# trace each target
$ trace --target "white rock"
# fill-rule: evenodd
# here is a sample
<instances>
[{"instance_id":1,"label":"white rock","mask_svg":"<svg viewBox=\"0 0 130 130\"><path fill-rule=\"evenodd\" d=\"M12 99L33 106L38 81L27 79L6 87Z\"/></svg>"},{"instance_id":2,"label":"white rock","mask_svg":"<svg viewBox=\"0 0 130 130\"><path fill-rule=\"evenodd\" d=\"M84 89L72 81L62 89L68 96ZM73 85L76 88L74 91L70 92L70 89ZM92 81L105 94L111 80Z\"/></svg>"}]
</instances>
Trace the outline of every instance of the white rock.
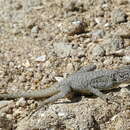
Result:
<instances>
[{"instance_id":1,"label":"white rock","mask_svg":"<svg viewBox=\"0 0 130 130\"><path fill-rule=\"evenodd\" d=\"M72 24L81 24L83 22L79 21L73 21Z\"/></svg>"},{"instance_id":2,"label":"white rock","mask_svg":"<svg viewBox=\"0 0 130 130\"><path fill-rule=\"evenodd\" d=\"M16 103L17 106L25 106L26 105L26 101L23 97L19 99Z\"/></svg>"},{"instance_id":3,"label":"white rock","mask_svg":"<svg viewBox=\"0 0 130 130\"><path fill-rule=\"evenodd\" d=\"M68 113L66 112L58 112L58 116L61 117L67 117L68 115Z\"/></svg>"},{"instance_id":4,"label":"white rock","mask_svg":"<svg viewBox=\"0 0 130 130\"><path fill-rule=\"evenodd\" d=\"M38 33L39 29L38 26L34 26L31 30L31 33Z\"/></svg>"},{"instance_id":5,"label":"white rock","mask_svg":"<svg viewBox=\"0 0 130 130\"><path fill-rule=\"evenodd\" d=\"M46 55L42 55L44 56L39 56L34 60L37 62L44 62L46 59Z\"/></svg>"},{"instance_id":6,"label":"white rock","mask_svg":"<svg viewBox=\"0 0 130 130\"><path fill-rule=\"evenodd\" d=\"M72 64L70 63L68 63L66 68L66 72L69 73L73 72L74 70L74 68Z\"/></svg>"},{"instance_id":7,"label":"white rock","mask_svg":"<svg viewBox=\"0 0 130 130\"><path fill-rule=\"evenodd\" d=\"M56 81L58 81L59 82L63 80L63 77L55 77Z\"/></svg>"},{"instance_id":8,"label":"white rock","mask_svg":"<svg viewBox=\"0 0 130 130\"><path fill-rule=\"evenodd\" d=\"M117 51L116 50L114 54L118 56L124 56L125 54L125 50L123 49L121 49Z\"/></svg>"},{"instance_id":9,"label":"white rock","mask_svg":"<svg viewBox=\"0 0 130 130\"><path fill-rule=\"evenodd\" d=\"M125 55L122 59L123 63L127 63L125 64L130 63L130 55L126 56Z\"/></svg>"}]
</instances>

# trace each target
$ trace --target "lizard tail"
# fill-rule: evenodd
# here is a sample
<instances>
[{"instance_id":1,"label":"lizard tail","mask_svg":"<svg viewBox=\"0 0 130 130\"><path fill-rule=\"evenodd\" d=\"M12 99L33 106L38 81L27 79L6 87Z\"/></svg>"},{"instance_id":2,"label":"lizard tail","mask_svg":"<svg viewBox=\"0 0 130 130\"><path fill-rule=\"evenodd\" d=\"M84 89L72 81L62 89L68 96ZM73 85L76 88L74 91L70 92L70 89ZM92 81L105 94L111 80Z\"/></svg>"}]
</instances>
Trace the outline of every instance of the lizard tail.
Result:
<instances>
[{"instance_id":1,"label":"lizard tail","mask_svg":"<svg viewBox=\"0 0 130 130\"><path fill-rule=\"evenodd\" d=\"M60 90L61 89L57 86L54 86L49 88L38 90L36 90L28 92L22 92L14 93L4 94L0 94L0 99L14 99L22 97L27 99L30 98L34 99L43 98L49 97L59 92Z\"/></svg>"}]
</instances>

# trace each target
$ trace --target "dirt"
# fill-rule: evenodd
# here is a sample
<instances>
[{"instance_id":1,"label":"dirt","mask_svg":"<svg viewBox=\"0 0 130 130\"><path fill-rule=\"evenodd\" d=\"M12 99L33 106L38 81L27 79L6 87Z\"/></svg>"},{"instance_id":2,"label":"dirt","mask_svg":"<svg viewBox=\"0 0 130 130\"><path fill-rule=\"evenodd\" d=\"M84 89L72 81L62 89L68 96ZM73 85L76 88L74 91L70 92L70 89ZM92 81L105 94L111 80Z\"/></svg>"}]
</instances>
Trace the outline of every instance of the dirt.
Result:
<instances>
[{"instance_id":1,"label":"dirt","mask_svg":"<svg viewBox=\"0 0 130 130\"><path fill-rule=\"evenodd\" d=\"M97 68L111 68L113 69L130 63L130 0L78 0L80 1L72 0L4 0L0 0L0 93L7 93L42 89L52 85L60 79L84 66L92 63L97 65ZM56 103L47 105L43 109L33 114L29 119L28 115L35 110L40 102L32 99L26 101L24 98L8 101L0 101L0 126L1 130L46 130L50 129L57 130L116 130L126 130L130 129L130 105L129 107L130 91L129 86L125 87L121 87L118 91L111 91L106 94L113 97L118 103L107 104L97 97L75 97L77 100L71 103L69 100L65 99L58 100Z\"/></svg>"}]
</instances>

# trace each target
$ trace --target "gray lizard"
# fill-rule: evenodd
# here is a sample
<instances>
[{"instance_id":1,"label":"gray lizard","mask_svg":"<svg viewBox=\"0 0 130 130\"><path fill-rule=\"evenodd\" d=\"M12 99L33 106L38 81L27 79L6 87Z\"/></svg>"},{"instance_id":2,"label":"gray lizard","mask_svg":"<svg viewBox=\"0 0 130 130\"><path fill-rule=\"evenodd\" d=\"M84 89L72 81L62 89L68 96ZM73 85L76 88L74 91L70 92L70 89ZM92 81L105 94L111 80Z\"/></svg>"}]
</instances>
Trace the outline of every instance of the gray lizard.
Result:
<instances>
[{"instance_id":1,"label":"gray lizard","mask_svg":"<svg viewBox=\"0 0 130 130\"><path fill-rule=\"evenodd\" d=\"M90 65L82 68L78 71L69 76L68 78L64 79L58 83L53 86L49 88L27 92L14 93L8 94L0 94L0 99L13 99L22 97L27 98L31 98L35 99L40 98L46 98L43 103L44 104L55 102L58 99L62 99L60 98L68 97L73 93L80 93L87 94L92 93L97 96L106 101L108 100L107 96L100 91L103 90L108 90L114 88L123 83L130 82L130 65L126 66L116 69L108 69L94 70L96 69L96 65Z\"/></svg>"}]
</instances>

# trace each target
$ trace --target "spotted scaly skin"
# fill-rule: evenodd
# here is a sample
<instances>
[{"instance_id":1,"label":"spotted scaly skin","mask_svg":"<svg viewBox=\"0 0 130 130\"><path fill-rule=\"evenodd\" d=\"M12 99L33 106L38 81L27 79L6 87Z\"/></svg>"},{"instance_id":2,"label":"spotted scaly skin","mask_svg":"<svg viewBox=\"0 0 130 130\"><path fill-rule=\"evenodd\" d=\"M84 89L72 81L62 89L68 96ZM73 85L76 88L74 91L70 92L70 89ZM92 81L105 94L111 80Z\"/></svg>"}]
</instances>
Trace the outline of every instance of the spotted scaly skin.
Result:
<instances>
[{"instance_id":1,"label":"spotted scaly skin","mask_svg":"<svg viewBox=\"0 0 130 130\"><path fill-rule=\"evenodd\" d=\"M82 93L86 95L91 93L97 96L106 101L107 100L107 96L100 91L104 90L102 91L107 90L118 87L120 84L125 83L130 83L130 65L126 66L117 69L111 70L113 69L106 69L96 70L95 71L96 67L95 65L90 65L82 68L78 71L74 73L70 76L68 78L64 79L60 82L49 88L27 92L14 93L4 94L0 94L0 100L5 99L14 99L18 98L23 97L27 99L30 98L34 99L43 98L48 98L42 103L45 104L54 102L57 100L65 97L69 97L72 93Z\"/></svg>"}]
</instances>

